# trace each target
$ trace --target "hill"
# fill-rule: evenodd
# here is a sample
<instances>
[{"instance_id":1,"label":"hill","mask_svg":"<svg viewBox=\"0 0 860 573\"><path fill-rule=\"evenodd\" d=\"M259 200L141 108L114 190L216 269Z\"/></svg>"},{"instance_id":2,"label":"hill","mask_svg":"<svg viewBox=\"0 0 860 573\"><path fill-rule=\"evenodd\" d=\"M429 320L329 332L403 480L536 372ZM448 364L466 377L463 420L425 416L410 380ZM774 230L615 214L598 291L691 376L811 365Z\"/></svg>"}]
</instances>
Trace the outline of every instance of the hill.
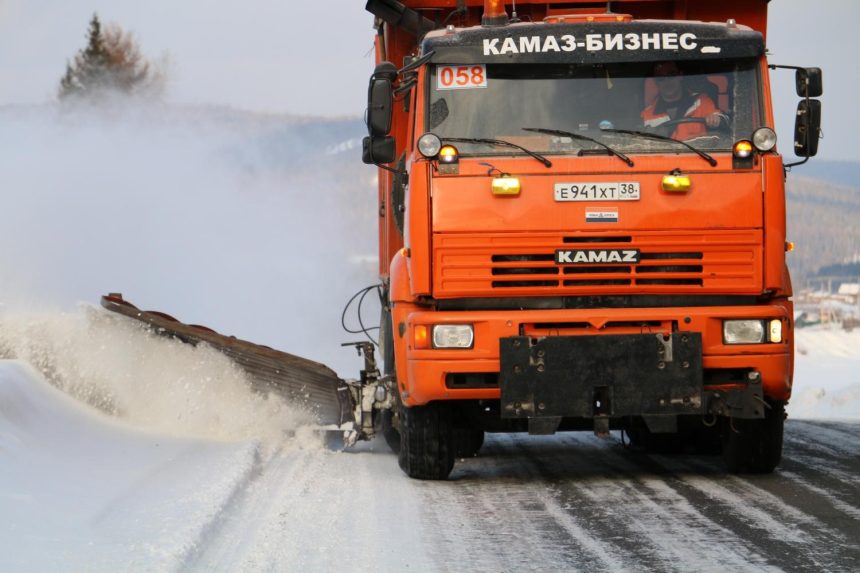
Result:
<instances>
[{"instance_id":1,"label":"hill","mask_svg":"<svg viewBox=\"0 0 860 573\"><path fill-rule=\"evenodd\" d=\"M860 253L860 232L857 227L860 220L860 189L833 183L825 180L790 174L786 185L788 238L796 244L796 249L788 258L796 289L802 286L824 268L850 261Z\"/></svg>"}]
</instances>

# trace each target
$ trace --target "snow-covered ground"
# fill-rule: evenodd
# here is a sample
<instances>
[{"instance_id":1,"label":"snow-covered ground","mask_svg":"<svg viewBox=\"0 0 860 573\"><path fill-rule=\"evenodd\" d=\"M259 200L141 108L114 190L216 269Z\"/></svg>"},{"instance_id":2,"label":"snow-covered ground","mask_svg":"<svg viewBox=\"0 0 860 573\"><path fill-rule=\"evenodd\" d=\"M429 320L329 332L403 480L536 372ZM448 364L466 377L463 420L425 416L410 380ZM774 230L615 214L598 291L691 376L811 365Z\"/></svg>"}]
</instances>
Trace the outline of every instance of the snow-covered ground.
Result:
<instances>
[{"instance_id":1,"label":"snow-covered ground","mask_svg":"<svg viewBox=\"0 0 860 573\"><path fill-rule=\"evenodd\" d=\"M795 418L837 419L860 419L860 331L847 332L834 326L830 328L822 327L796 329L795 358L795 378L793 395L788 407L789 416Z\"/></svg>"}]
</instances>

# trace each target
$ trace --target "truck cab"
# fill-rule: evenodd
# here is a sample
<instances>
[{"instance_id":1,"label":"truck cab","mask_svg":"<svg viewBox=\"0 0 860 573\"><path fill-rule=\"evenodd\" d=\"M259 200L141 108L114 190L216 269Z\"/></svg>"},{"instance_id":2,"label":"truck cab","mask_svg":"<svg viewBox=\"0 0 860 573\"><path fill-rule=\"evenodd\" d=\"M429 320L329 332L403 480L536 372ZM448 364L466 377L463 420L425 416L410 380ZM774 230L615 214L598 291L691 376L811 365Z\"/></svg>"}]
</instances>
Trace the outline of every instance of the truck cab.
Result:
<instances>
[{"instance_id":1,"label":"truck cab","mask_svg":"<svg viewBox=\"0 0 860 573\"><path fill-rule=\"evenodd\" d=\"M370 83L364 160L380 167L380 273L385 290L381 345L396 409L379 419L408 476L444 480L457 458L477 452L487 431L526 431L537 434L590 429L600 436L619 429L641 448L722 451L729 471L771 472L781 457L784 406L791 394L793 351L791 286L786 264L785 165L776 145L765 46L766 2L614 2L618 11L598 11L588 2L518 2L516 17L500 3L370 1L367 8L377 16L377 67ZM821 71L798 69L799 117L794 149L803 157L816 154Z\"/></svg>"}]
</instances>

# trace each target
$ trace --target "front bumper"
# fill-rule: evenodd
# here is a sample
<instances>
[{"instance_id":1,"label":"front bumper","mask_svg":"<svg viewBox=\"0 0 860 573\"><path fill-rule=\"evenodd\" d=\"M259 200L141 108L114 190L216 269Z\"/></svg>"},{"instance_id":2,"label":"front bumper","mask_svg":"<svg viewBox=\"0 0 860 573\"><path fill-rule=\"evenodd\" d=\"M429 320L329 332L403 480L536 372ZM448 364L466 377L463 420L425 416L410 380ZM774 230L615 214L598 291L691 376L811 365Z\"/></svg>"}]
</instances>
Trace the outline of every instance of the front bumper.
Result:
<instances>
[{"instance_id":1,"label":"front bumper","mask_svg":"<svg viewBox=\"0 0 860 573\"><path fill-rule=\"evenodd\" d=\"M436 400L501 399L500 386L453 387L445 381L452 375L497 374L502 371L501 340L513 337L525 337L530 340L560 336L598 337L624 335L676 335L683 332L700 337L702 382L705 391L739 386L738 380L717 375L721 372L753 372L761 385L763 396L771 400L784 401L790 397L792 379L793 333L791 327L791 302L778 301L767 305L671 308L530 310L512 311L426 311L409 308L394 308L395 331L399 333L397 371L402 398L407 405L420 405ZM722 338L722 320L744 318L779 319L783 321L784 341L778 344L724 345ZM471 349L417 349L412 341L415 326L441 323L474 324L475 344Z\"/></svg>"}]
</instances>

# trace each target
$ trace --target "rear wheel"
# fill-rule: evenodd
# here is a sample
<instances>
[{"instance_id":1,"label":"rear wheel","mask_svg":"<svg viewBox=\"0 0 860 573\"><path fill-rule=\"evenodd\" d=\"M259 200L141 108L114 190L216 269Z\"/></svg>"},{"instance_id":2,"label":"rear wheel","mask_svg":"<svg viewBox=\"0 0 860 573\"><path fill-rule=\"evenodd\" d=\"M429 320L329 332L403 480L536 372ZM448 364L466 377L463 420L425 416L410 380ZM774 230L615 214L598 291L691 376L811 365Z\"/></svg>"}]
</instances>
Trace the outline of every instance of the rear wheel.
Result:
<instances>
[{"instance_id":1,"label":"rear wheel","mask_svg":"<svg viewBox=\"0 0 860 573\"><path fill-rule=\"evenodd\" d=\"M454 434L452 426L452 412L449 404L442 402L433 402L424 406L400 407L400 439L399 464L401 468L409 477L428 480L445 480L453 469L455 459Z\"/></svg>"},{"instance_id":2,"label":"rear wheel","mask_svg":"<svg viewBox=\"0 0 860 573\"><path fill-rule=\"evenodd\" d=\"M765 419L727 419L724 423L722 436L723 456L728 471L734 473L771 473L781 460L785 414L783 402L769 403L765 411Z\"/></svg>"}]
</instances>

